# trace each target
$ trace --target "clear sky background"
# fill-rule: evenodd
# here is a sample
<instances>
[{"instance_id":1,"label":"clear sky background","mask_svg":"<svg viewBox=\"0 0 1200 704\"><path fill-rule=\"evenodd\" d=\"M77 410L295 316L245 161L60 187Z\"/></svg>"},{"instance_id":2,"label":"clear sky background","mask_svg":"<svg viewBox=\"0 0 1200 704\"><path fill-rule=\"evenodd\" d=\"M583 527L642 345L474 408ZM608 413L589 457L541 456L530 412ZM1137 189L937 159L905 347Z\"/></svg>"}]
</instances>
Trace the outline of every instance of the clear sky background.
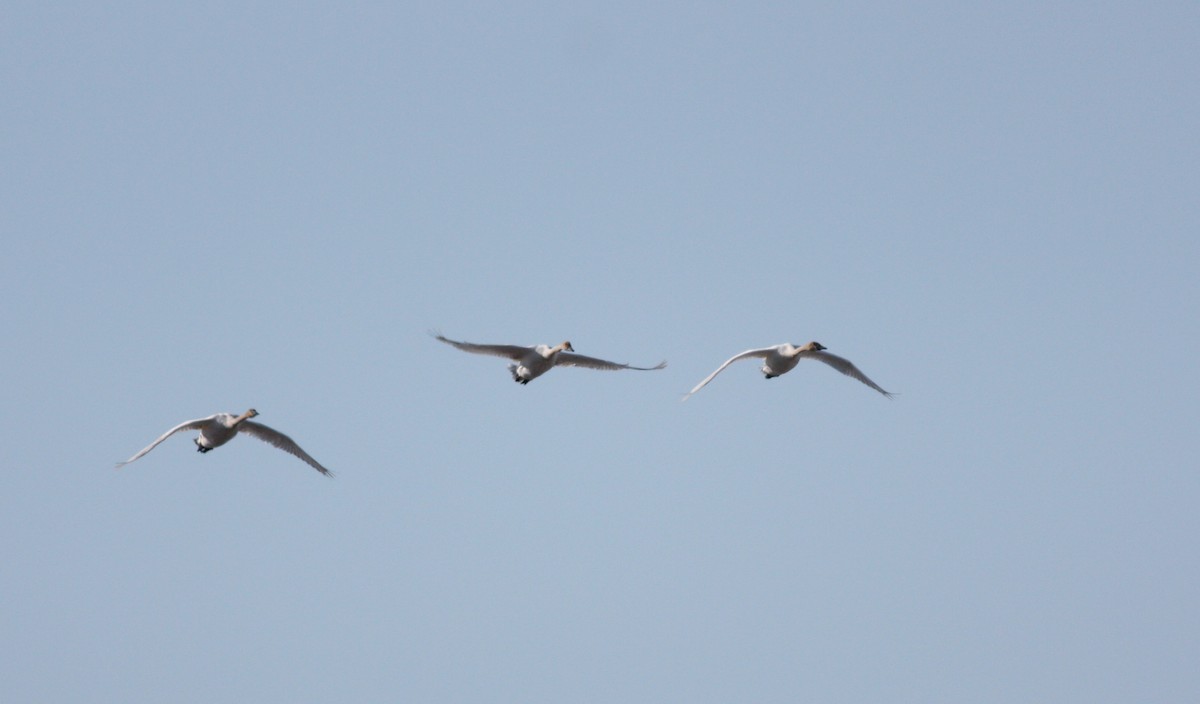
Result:
<instances>
[{"instance_id":1,"label":"clear sky background","mask_svg":"<svg viewBox=\"0 0 1200 704\"><path fill-rule=\"evenodd\" d=\"M0 14L0 176L3 490L0 494L0 692L8 702L1179 702L1200 700L1200 479L1196 459L1200 277L1200 7L1195 3L528 3L8 3ZM182 420L252 407L338 474L333 480L249 437L202 456L182 434L121 471L112 467ZM429 329L477 343L573 343L579 353L667 369L650 373L557 369L522 388L498 359L465 354L430 339ZM814 361L767 383L750 360L732 366L686 404L679 397L729 356L752 347L812 339L847 357L896 397L892 401Z\"/></svg>"}]
</instances>

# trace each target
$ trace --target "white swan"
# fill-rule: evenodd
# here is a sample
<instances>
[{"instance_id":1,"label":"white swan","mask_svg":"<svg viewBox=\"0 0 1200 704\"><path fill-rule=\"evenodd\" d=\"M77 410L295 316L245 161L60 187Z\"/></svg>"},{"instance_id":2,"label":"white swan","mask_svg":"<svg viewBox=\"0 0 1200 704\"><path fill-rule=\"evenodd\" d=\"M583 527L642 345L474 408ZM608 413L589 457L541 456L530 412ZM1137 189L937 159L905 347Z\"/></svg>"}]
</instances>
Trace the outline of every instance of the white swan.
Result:
<instances>
[{"instance_id":1,"label":"white swan","mask_svg":"<svg viewBox=\"0 0 1200 704\"><path fill-rule=\"evenodd\" d=\"M466 352L504 357L515 361L507 367L517 383L526 384L556 366L575 366L603 370L619 370L623 369L644 370L657 370L666 367L666 360L653 367L646 368L617 363L576 354L568 340L552 347L541 344L531 347L507 345L478 344L451 340L435 332L430 332L436 339Z\"/></svg>"},{"instance_id":2,"label":"white swan","mask_svg":"<svg viewBox=\"0 0 1200 704\"><path fill-rule=\"evenodd\" d=\"M193 440L199 452L205 453L228 442L239 433L245 433L264 441L301 459L326 476L332 476L332 472L324 467L304 451L288 436L267 426L247 420L258 415L256 409L250 409L238 416L227 413L218 413L211 416L184 422L167 431L153 442L126 461L118 463L116 467L122 467L142 457L176 432L191 430L200 430L199 436Z\"/></svg>"},{"instance_id":3,"label":"white swan","mask_svg":"<svg viewBox=\"0 0 1200 704\"><path fill-rule=\"evenodd\" d=\"M684 396L682 400L685 400L705 386L719 373L732 363L738 360L755 357L765 359L761 370L768 380L794 369L802 357L820 360L842 373L858 380L889 398L894 395L876 384L864 374L849 360L824 351L826 348L818 342L813 341L799 347L786 343L769 347L747 350L728 359Z\"/></svg>"}]
</instances>

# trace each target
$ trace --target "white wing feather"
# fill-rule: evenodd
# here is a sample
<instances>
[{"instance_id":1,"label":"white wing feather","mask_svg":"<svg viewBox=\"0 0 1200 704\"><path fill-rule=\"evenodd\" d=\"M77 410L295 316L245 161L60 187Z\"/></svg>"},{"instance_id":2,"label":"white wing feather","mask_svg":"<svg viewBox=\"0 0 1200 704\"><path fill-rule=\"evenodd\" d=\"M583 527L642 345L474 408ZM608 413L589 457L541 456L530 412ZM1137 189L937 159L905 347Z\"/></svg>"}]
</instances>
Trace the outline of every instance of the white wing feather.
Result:
<instances>
[{"instance_id":1,"label":"white wing feather","mask_svg":"<svg viewBox=\"0 0 1200 704\"><path fill-rule=\"evenodd\" d=\"M820 360L840 372L863 383L881 393L886 397L891 398L893 394L883 389L869 378L851 362L847 359L824 351L801 352L802 356Z\"/></svg>"},{"instance_id":2,"label":"white wing feather","mask_svg":"<svg viewBox=\"0 0 1200 704\"><path fill-rule=\"evenodd\" d=\"M436 339L466 352L504 357L513 360L520 360L534 348L511 345L479 344L452 340L437 333L431 333Z\"/></svg>"},{"instance_id":3,"label":"white wing feather","mask_svg":"<svg viewBox=\"0 0 1200 704\"><path fill-rule=\"evenodd\" d=\"M713 378L733 362L743 359L756 357L761 358L765 358L778 349L777 345L769 347L754 349L745 351L734 356L727 360L686 394L681 400L685 401L692 395L709 383Z\"/></svg>"},{"instance_id":4,"label":"white wing feather","mask_svg":"<svg viewBox=\"0 0 1200 704\"><path fill-rule=\"evenodd\" d=\"M172 435L178 432L188 430L198 429L202 427L207 423L215 419L219 413L205 418L186 421L174 427L166 432L126 461L118 463L116 466L121 467L133 462L145 455Z\"/></svg>"},{"instance_id":5,"label":"white wing feather","mask_svg":"<svg viewBox=\"0 0 1200 704\"><path fill-rule=\"evenodd\" d=\"M664 368L668 364L665 360L653 367L639 367L626 364L617 363L567 352L560 352L556 360L556 366L574 366L602 370L620 370L624 369L643 370L656 370Z\"/></svg>"},{"instance_id":6,"label":"white wing feather","mask_svg":"<svg viewBox=\"0 0 1200 704\"><path fill-rule=\"evenodd\" d=\"M239 431L248 434L272 445L301 459L320 472L328 476L332 476L332 472L324 467L302 449L288 436L267 426L247 420L239 424Z\"/></svg>"}]
</instances>

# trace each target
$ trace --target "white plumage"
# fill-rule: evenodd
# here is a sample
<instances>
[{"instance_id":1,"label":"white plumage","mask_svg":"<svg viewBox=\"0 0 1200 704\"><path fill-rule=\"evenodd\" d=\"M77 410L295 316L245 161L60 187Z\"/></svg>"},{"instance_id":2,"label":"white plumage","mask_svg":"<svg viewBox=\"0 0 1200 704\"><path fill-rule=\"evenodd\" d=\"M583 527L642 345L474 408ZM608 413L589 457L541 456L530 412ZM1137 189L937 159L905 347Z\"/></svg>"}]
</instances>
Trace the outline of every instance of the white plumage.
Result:
<instances>
[{"instance_id":1,"label":"white plumage","mask_svg":"<svg viewBox=\"0 0 1200 704\"><path fill-rule=\"evenodd\" d=\"M657 370L666 367L666 360L653 367L646 368L613 362L576 354L569 340L552 347L542 344L529 347L512 345L480 344L451 340L437 333L431 333L436 339L466 352L503 357L514 361L507 367L516 382L526 384L556 366L574 366L602 370Z\"/></svg>"},{"instance_id":2,"label":"white plumage","mask_svg":"<svg viewBox=\"0 0 1200 704\"><path fill-rule=\"evenodd\" d=\"M199 436L194 439L198 452L205 453L228 442L239 433L245 433L285 451L299 458L326 476L332 476L332 472L324 467L302 449L288 436L267 426L248 420L258 415L256 409L250 409L238 416L227 413L218 413L207 417L184 422L172 428L127 460L116 465L120 467L136 461L175 433L190 430L199 430Z\"/></svg>"},{"instance_id":3,"label":"white plumage","mask_svg":"<svg viewBox=\"0 0 1200 704\"><path fill-rule=\"evenodd\" d=\"M857 380L890 398L893 395L876 384L847 359L825 352L826 348L818 342L813 341L799 347L786 343L763 348L751 349L736 355L727 360L686 394L681 400L685 400L705 386L718 374L733 362L749 358L763 358L764 362L761 370L768 379L784 374L793 369L802 358L816 359Z\"/></svg>"}]
</instances>

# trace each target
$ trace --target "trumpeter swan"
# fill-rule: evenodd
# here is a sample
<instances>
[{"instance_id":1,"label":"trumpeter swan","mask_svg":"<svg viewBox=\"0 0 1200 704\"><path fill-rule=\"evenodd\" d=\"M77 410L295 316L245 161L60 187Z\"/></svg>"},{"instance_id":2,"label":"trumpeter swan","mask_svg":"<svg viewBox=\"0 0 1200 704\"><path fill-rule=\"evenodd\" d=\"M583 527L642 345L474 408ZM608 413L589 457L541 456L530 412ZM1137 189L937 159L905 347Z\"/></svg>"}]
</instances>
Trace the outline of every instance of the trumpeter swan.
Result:
<instances>
[{"instance_id":1,"label":"trumpeter swan","mask_svg":"<svg viewBox=\"0 0 1200 704\"><path fill-rule=\"evenodd\" d=\"M302 449L288 436L267 426L248 420L260 414L252 408L237 416L227 413L219 413L203 418L187 421L170 429L146 447L127 460L117 464L118 468L131 463L145 455L172 435L180 431L199 430L199 436L194 439L198 452L205 453L228 442L239 433L244 433L266 442L299 458L326 476L332 476L332 472L324 467Z\"/></svg>"},{"instance_id":2,"label":"trumpeter swan","mask_svg":"<svg viewBox=\"0 0 1200 704\"><path fill-rule=\"evenodd\" d=\"M556 366L573 366L604 370L657 370L666 367L666 360L653 367L646 368L617 363L581 355L575 354L570 342L566 341L552 347L542 344L530 347L510 345L478 344L451 340L435 332L430 332L436 339L466 352L504 357L514 361L508 368L515 381L524 385Z\"/></svg>"},{"instance_id":3,"label":"trumpeter swan","mask_svg":"<svg viewBox=\"0 0 1200 704\"><path fill-rule=\"evenodd\" d=\"M732 363L739 360L749 358L761 358L765 360L761 369L767 380L786 373L794 368L802 358L810 358L819 360L829 365L838 371L859 381L890 398L893 394L878 386L847 359L824 351L826 347L815 340L799 347L786 343L768 347L748 350L728 359L684 396L682 400L685 400L705 386L719 373Z\"/></svg>"}]
</instances>

